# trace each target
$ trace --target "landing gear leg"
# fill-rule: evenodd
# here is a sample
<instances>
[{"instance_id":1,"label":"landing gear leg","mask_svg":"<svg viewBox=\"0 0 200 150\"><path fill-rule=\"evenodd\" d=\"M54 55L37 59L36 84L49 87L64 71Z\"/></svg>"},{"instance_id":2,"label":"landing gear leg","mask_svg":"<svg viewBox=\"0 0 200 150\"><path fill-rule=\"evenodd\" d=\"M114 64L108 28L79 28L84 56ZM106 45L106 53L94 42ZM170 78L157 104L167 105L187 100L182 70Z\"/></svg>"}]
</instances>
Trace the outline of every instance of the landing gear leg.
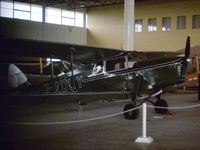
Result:
<instances>
[{"instance_id":1,"label":"landing gear leg","mask_svg":"<svg viewBox=\"0 0 200 150\"><path fill-rule=\"evenodd\" d=\"M136 96L140 94L139 92L141 88L143 77L139 75L138 78L136 86L133 87L133 91L134 91L132 94L132 103L126 104L124 108L124 111L127 111L136 107L137 106L136 103ZM124 116L126 119L133 120L138 118L139 114L139 110L137 109L127 112L124 112Z\"/></svg>"},{"instance_id":2,"label":"landing gear leg","mask_svg":"<svg viewBox=\"0 0 200 150\"><path fill-rule=\"evenodd\" d=\"M159 94L157 97L156 95L157 100L154 105L160 107L167 107L165 108L155 108L155 112L159 114L167 114L168 112L168 107L167 109L168 105L168 104L163 98L162 100Z\"/></svg>"}]
</instances>

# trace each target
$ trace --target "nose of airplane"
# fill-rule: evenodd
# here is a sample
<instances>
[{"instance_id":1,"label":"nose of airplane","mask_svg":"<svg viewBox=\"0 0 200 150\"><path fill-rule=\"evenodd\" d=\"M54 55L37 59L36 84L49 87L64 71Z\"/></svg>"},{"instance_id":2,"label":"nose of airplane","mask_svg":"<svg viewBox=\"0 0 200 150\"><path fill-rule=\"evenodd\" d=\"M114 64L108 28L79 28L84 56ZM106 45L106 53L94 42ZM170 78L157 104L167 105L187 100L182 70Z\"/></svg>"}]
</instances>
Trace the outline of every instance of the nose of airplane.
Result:
<instances>
[{"instance_id":1,"label":"nose of airplane","mask_svg":"<svg viewBox=\"0 0 200 150\"><path fill-rule=\"evenodd\" d=\"M22 85L27 82L27 78L23 72L15 65L14 64L10 64L8 68L8 87L11 88L16 88L21 85Z\"/></svg>"}]
</instances>

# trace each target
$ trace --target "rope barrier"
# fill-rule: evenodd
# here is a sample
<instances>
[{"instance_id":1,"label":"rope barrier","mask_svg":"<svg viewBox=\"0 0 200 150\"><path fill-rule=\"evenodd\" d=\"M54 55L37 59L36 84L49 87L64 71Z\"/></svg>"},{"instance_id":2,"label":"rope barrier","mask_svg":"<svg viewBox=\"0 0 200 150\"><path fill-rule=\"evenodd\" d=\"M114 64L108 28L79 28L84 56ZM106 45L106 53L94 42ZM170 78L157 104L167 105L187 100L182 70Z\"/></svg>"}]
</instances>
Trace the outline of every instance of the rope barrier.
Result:
<instances>
[{"instance_id":1,"label":"rope barrier","mask_svg":"<svg viewBox=\"0 0 200 150\"><path fill-rule=\"evenodd\" d=\"M102 116L93 118L78 120L67 121L51 122L0 122L1 124L5 124L22 125L61 125L68 124L81 123L93 121L100 120L113 117L119 115L130 112L134 110L139 109L143 106L142 105L137 107L136 107L132 109L130 109L126 111L122 111L118 113ZM198 105L184 106L168 107L162 107L150 105L147 105L147 107L152 108L169 109L186 109L200 107L200 104L196 104Z\"/></svg>"},{"instance_id":2,"label":"rope barrier","mask_svg":"<svg viewBox=\"0 0 200 150\"><path fill-rule=\"evenodd\" d=\"M188 106L184 106L170 107L162 107L150 105L146 105L146 103L143 103L143 115L142 119L143 117L142 124L142 136L138 137L135 141L135 142L142 143L149 143L153 142L153 138L149 136L149 137L146 136L147 128L147 121L146 123L147 117L147 107L153 108L168 109L184 109L193 108L200 107L200 104Z\"/></svg>"},{"instance_id":3,"label":"rope barrier","mask_svg":"<svg viewBox=\"0 0 200 150\"><path fill-rule=\"evenodd\" d=\"M162 107L150 105L148 105L146 106L150 108L154 108L167 109L186 109L193 108L200 107L200 104L196 104L198 105L185 106L181 106L171 107Z\"/></svg>"},{"instance_id":4,"label":"rope barrier","mask_svg":"<svg viewBox=\"0 0 200 150\"><path fill-rule=\"evenodd\" d=\"M118 113L107 115L93 118L80 120L67 121L53 122L0 122L1 123L5 124L20 125L62 125L66 124L81 123L93 121L104 119L113 117L119 115L129 112L134 111L132 110L140 109L142 106L143 105L136 107L132 109L126 110L128 111L123 111Z\"/></svg>"}]
</instances>

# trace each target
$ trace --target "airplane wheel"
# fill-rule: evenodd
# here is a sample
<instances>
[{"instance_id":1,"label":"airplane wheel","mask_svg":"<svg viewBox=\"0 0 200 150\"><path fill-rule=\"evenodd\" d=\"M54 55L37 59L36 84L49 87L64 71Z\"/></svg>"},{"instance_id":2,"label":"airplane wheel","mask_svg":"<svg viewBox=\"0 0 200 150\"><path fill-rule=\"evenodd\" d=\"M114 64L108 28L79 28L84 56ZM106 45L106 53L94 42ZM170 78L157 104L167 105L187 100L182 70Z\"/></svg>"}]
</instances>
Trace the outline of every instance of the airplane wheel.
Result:
<instances>
[{"instance_id":1,"label":"airplane wheel","mask_svg":"<svg viewBox=\"0 0 200 150\"><path fill-rule=\"evenodd\" d=\"M160 99L155 102L155 106L162 107L168 107L168 103L164 100L162 99ZM168 110L168 108L155 108L155 112L159 114L167 114Z\"/></svg>"},{"instance_id":2,"label":"airplane wheel","mask_svg":"<svg viewBox=\"0 0 200 150\"><path fill-rule=\"evenodd\" d=\"M129 112L125 112L124 115L125 118L131 120L133 120L137 118L139 114L139 110L137 109ZM124 112L125 111L132 109L136 107L136 105L132 103L128 103L130 104L126 104L124 108Z\"/></svg>"}]
</instances>

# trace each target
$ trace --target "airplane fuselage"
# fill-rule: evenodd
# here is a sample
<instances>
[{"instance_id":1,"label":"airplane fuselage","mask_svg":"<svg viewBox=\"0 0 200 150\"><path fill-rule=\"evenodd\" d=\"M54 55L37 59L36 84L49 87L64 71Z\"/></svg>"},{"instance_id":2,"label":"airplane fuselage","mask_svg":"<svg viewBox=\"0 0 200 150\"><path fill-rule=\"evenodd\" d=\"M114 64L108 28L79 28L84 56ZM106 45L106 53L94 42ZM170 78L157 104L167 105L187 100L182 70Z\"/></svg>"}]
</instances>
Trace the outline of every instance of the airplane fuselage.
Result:
<instances>
[{"instance_id":1,"label":"airplane fuselage","mask_svg":"<svg viewBox=\"0 0 200 150\"><path fill-rule=\"evenodd\" d=\"M137 94L145 92L150 92L162 89L166 87L184 82L184 76L186 68L183 58L179 57L170 58L165 60L160 61L156 60L151 62L151 64L148 62L136 62L132 67L126 67L118 69L115 68L107 70L106 66L100 66L105 68L98 73L94 72L98 63L97 64L87 65L82 68L77 69L73 70L73 76L71 76L72 73L70 72L58 77L54 78L53 81L46 82L43 86L47 87L46 93L62 94L71 95L71 94L78 95L87 95L87 96L95 94L97 95L103 95L109 97L119 97L119 95L128 96L133 95L137 96ZM106 64L107 61L103 63ZM96 97L98 100L98 96ZM44 87L41 88L44 89Z\"/></svg>"}]
</instances>

